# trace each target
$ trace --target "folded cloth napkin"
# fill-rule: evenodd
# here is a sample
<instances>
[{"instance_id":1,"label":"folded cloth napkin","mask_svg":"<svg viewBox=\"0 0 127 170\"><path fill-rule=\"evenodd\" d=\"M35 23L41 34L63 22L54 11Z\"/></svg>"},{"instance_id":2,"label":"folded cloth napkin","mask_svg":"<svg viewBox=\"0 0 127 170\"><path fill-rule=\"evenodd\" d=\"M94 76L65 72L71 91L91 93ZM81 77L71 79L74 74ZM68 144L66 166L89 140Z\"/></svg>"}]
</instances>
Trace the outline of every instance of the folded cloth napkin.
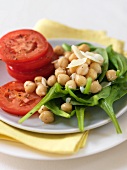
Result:
<instances>
[{"instance_id":1,"label":"folded cloth napkin","mask_svg":"<svg viewBox=\"0 0 127 170\"><path fill-rule=\"evenodd\" d=\"M32 132L25 131L11 126L1 121L0 122L0 139L2 139L12 141L16 141L24 144L35 149L48 153L63 154L73 154L77 152L80 148L84 147L88 135L88 131L87 131L83 133L65 134L56 135L52 134L44 134Z\"/></svg>"},{"instance_id":2,"label":"folded cloth napkin","mask_svg":"<svg viewBox=\"0 0 127 170\"><path fill-rule=\"evenodd\" d=\"M77 39L84 40L97 43L105 46L112 45L114 50L117 52L122 53L124 52L124 42L120 40L113 38L109 37L105 31L100 31L84 29L76 29L62 24L51 20L45 19L41 19L43 20L40 20L35 24L34 29L38 31L43 34L46 38L72 38Z\"/></svg>"},{"instance_id":3,"label":"folded cloth napkin","mask_svg":"<svg viewBox=\"0 0 127 170\"><path fill-rule=\"evenodd\" d=\"M25 131L20 129L15 128L6 124L1 121L0 122L0 139L15 141L22 143L28 146L39 150L45 152L59 154L72 154L77 152L80 148L84 147L88 136L88 131L87 131L83 133L65 134L58 135L43 134ZM46 38L50 39L51 38L68 38L83 39L89 41L98 43L102 45L108 45L113 44L113 48L118 52L123 52L124 43L122 41L107 37L106 33L107 32L103 31L83 30L75 29L56 22L50 20L44 19L37 22L34 28L36 30L43 34Z\"/></svg>"}]
</instances>

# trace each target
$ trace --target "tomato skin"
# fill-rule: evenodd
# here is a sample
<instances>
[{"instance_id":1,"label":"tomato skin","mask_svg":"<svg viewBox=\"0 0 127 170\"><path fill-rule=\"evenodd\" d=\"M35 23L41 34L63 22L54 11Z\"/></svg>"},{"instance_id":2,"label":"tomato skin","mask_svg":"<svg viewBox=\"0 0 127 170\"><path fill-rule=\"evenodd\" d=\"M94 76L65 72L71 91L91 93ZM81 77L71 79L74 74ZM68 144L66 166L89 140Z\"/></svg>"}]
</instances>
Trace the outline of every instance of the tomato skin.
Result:
<instances>
[{"instance_id":1,"label":"tomato skin","mask_svg":"<svg viewBox=\"0 0 127 170\"><path fill-rule=\"evenodd\" d=\"M22 83L18 81L12 81L0 87L0 108L5 111L11 114L23 116L24 115L32 109L41 99L41 97L40 97L33 92L34 93L28 94L26 93L24 89L23 83Z\"/></svg>"},{"instance_id":2,"label":"tomato skin","mask_svg":"<svg viewBox=\"0 0 127 170\"><path fill-rule=\"evenodd\" d=\"M24 82L28 80L29 80L33 81L36 76L41 76L47 78L52 74L53 74L54 70L54 68L53 64L49 64L45 66L40 69L37 69L33 71L24 72L18 71L14 69L10 66L7 66L7 70L10 75L14 78L20 81Z\"/></svg>"},{"instance_id":3,"label":"tomato skin","mask_svg":"<svg viewBox=\"0 0 127 170\"><path fill-rule=\"evenodd\" d=\"M14 67L12 68L16 71L23 71L23 72L36 70L41 68L49 63L51 63L52 60L54 55L53 49L51 45L49 44L48 50L46 54L45 55L41 57L36 60L22 63L8 65L11 67Z\"/></svg>"},{"instance_id":4,"label":"tomato skin","mask_svg":"<svg viewBox=\"0 0 127 170\"><path fill-rule=\"evenodd\" d=\"M3 36L0 40L0 59L1 57L3 61L10 65L13 64L20 64L22 63L36 60L41 57L44 56L48 49L48 43L44 36L38 32L30 29L21 29L23 30L18 30L10 32Z\"/></svg>"},{"instance_id":5,"label":"tomato skin","mask_svg":"<svg viewBox=\"0 0 127 170\"><path fill-rule=\"evenodd\" d=\"M48 64L43 67L39 69L36 69L29 71L22 72L22 71L15 70L13 67L6 65L7 70L10 76L11 76L17 80L23 82L28 81L26 80L30 80L33 81L36 76L41 76L47 78L54 73L55 69L53 64L51 63ZM58 58L57 54L56 56L55 54L52 58L52 61L59 59Z\"/></svg>"}]
</instances>

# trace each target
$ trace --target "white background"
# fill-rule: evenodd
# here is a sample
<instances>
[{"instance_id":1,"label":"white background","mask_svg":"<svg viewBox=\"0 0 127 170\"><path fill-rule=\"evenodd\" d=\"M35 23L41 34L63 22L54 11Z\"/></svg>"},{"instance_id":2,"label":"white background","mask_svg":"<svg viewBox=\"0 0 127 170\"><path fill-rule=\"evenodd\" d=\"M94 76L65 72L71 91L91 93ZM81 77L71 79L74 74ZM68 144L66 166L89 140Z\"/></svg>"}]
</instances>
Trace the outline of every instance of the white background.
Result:
<instances>
[{"instance_id":1,"label":"white background","mask_svg":"<svg viewBox=\"0 0 127 170\"><path fill-rule=\"evenodd\" d=\"M45 18L57 21L76 28L80 28L100 30L106 30L108 33L108 35L113 37L118 38L127 42L127 0L65 0L0 0L0 36L7 32L15 29L26 28L32 28L39 19ZM40 169L47 170L51 169L53 170L58 169L65 170L63 169L84 170L108 170L127 170L127 141L118 146L111 149L98 154L78 159L71 160L57 161L36 161L17 158L6 155L0 153L0 170L42 170ZM127 44L126 49L127 51Z\"/></svg>"}]
</instances>

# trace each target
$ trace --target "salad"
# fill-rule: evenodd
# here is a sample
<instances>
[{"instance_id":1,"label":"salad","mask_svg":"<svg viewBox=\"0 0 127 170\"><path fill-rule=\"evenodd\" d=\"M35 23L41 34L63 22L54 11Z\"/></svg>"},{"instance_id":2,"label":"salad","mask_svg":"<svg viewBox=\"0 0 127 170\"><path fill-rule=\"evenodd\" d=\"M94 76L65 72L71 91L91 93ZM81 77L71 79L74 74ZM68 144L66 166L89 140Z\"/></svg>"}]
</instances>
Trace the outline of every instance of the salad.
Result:
<instances>
[{"instance_id":1,"label":"salad","mask_svg":"<svg viewBox=\"0 0 127 170\"><path fill-rule=\"evenodd\" d=\"M85 130L84 123L86 107L98 106L103 109L108 115L112 121L116 129L117 133L122 133L121 129L115 115L113 108L113 103L123 97L127 92L126 84L127 80L127 67L126 69L127 60L123 55L114 51L111 46L104 48L97 47L89 43L85 42L78 44L67 44L65 43L61 46L57 46L53 49L46 39L42 35L35 31L31 30L19 30L7 34L0 39L0 56L7 65L7 72L18 81L10 82L0 87L0 108L10 113L23 116L19 121L21 124L36 112L40 113L39 118L45 123L51 123L55 120L55 116L61 116L68 119L73 116L77 116L78 126L81 132Z\"/></svg>"}]
</instances>

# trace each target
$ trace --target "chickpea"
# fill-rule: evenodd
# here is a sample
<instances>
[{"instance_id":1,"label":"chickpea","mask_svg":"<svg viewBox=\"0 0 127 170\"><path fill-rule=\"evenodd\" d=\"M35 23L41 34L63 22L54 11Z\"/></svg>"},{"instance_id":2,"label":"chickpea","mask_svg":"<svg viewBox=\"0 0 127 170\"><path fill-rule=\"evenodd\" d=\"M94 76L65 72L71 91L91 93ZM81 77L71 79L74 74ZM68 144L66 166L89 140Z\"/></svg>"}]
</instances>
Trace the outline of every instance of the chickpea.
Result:
<instances>
[{"instance_id":1,"label":"chickpea","mask_svg":"<svg viewBox=\"0 0 127 170\"><path fill-rule=\"evenodd\" d=\"M99 93L97 92L101 91L102 87L99 83L98 81L93 81L91 85L90 91L92 92L90 93Z\"/></svg>"},{"instance_id":2,"label":"chickpea","mask_svg":"<svg viewBox=\"0 0 127 170\"><path fill-rule=\"evenodd\" d=\"M75 81L78 87L83 86L87 85L86 84L86 78L84 76L76 74Z\"/></svg>"},{"instance_id":3,"label":"chickpea","mask_svg":"<svg viewBox=\"0 0 127 170\"><path fill-rule=\"evenodd\" d=\"M84 52L89 51L90 51L90 47L86 44L81 44L83 45L78 46L78 49Z\"/></svg>"},{"instance_id":4,"label":"chickpea","mask_svg":"<svg viewBox=\"0 0 127 170\"><path fill-rule=\"evenodd\" d=\"M36 94L40 96L45 96L47 92L47 87L42 84L39 84L36 89Z\"/></svg>"},{"instance_id":5,"label":"chickpea","mask_svg":"<svg viewBox=\"0 0 127 170\"><path fill-rule=\"evenodd\" d=\"M69 59L69 56L73 53L71 51L68 51L64 52L64 57L68 59Z\"/></svg>"},{"instance_id":6,"label":"chickpea","mask_svg":"<svg viewBox=\"0 0 127 170\"><path fill-rule=\"evenodd\" d=\"M83 64L82 65L77 67L76 72L77 74L82 75L86 75L87 74L89 69L88 68L88 64L85 63Z\"/></svg>"},{"instance_id":7,"label":"chickpea","mask_svg":"<svg viewBox=\"0 0 127 170\"><path fill-rule=\"evenodd\" d=\"M39 118L45 123L52 123L54 120L54 114L50 111L44 111L40 114Z\"/></svg>"},{"instance_id":8,"label":"chickpea","mask_svg":"<svg viewBox=\"0 0 127 170\"><path fill-rule=\"evenodd\" d=\"M90 65L92 61L88 58L87 57L86 64Z\"/></svg>"},{"instance_id":9,"label":"chickpea","mask_svg":"<svg viewBox=\"0 0 127 170\"><path fill-rule=\"evenodd\" d=\"M71 76L71 74L70 69L67 69L66 71L67 75Z\"/></svg>"},{"instance_id":10,"label":"chickpea","mask_svg":"<svg viewBox=\"0 0 127 170\"><path fill-rule=\"evenodd\" d=\"M55 71L55 75L57 78L59 74L66 74L66 70L64 69L59 67L59 69L58 67Z\"/></svg>"},{"instance_id":11,"label":"chickpea","mask_svg":"<svg viewBox=\"0 0 127 170\"><path fill-rule=\"evenodd\" d=\"M67 86L71 89L76 89L76 84L74 80L70 80L66 82L65 86Z\"/></svg>"},{"instance_id":12,"label":"chickpea","mask_svg":"<svg viewBox=\"0 0 127 170\"><path fill-rule=\"evenodd\" d=\"M58 60L54 62L53 61L54 67L55 69L59 68Z\"/></svg>"},{"instance_id":13,"label":"chickpea","mask_svg":"<svg viewBox=\"0 0 127 170\"><path fill-rule=\"evenodd\" d=\"M70 77L66 74L59 74L57 78L58 83L64 86L66 83L66 82L70 80Z\"/></svg>"},{"instance_id":14,"label":"chickpea","mask_svg":"<svg viewBox=\"0 0 127 170\"><path fill-rule=\"evenodd\" d=\"M76 55L73 53L69 56L69 60L70 62L75 59L78 59Z\"/></svg>"},{"instance_id":15,"label":"chickpea","mask_svg":"<svg viewBox=\"0 0 127 170\"><path fill-rule=\"evenodd\" d=\"M70 73L72 74L76 72L77 66L69 68Z\"/></svg>"},{"instance_id":16,"label":"chickpea","mask_svg":"<svg viewBox=\"0 0 127 170\"><path fill-rule=\"evenodd\" d=\"M26 93L30 93L34 92L36 88L36 84L34 82L30 81L26 81L24 84L24 88Z\"/></svg>"},{"instance_id":17,"label":"chickpea","mask_svg":"<svg viewBox=\"0 0 127 170\"><path fill-rule=\"evenodd\" d=\"M69 60L68 59L64 57L61 57L58 59L58 63L59 67L64 68L66 68L68 66L69 62Z\"/></svg>"},{"instance_id":18,"label":"chickpea","mask_svg":"<svg viewBox=\"0 0 127 170\"><path fill-rule=\"evenodd\" d=\"M73 80L75 80L76 74L77 73L72 73L74 74L71 74L70 78Z\"/></svg>"},{"instance_id":19,"label":"chickpea","mask_svg":"<svg viewBox=\"0 0 127 170\"><path fill-rule=\"evenodd\" d=\"M37 86L40 82L41 84L42 78L42 76L38 76L34 78L34 81Z\"/></svg>"},{"instance_id":20,"label":"chickpea","mask_svg":"<svg viewBox=\"0 0 127 170\"><path fill-rule=\"evenodd\" d=\"M86 76L86 78L91 77L93 81L97 78L97 73L94 69L90 68Z\"/></svg>"},{"instance_id":21,"label":"chickpea","mask_svg":"<svg viewBox=\"0 0 127 170\"><path fill-rule=\"evenodd\" d=\"M72 104L68 103L63 103L61 106L61 110L66 111L64 112L70 113L72 110Z\"/></svg>"},{"instance_id":22,"label":"chickpea","mask_svg":"<svg viewBox=\"0 0 127 170\"><path fill-rule=\"evenodd\" d=\"M53 86L57 81L56 76L54 75L52 75L48 78L47 83L49 86Z\"/></svg>"},{"instance_id":23,"label":"chickpea","mask_svg":"<svg viewBox=\"0 0 127 170\"><path fill-rule=\"evenodd\" d=\"M42 105L38 111L39 114L40 112L40 114L44 111L48 111L48 108L46 106Z\"/></svg>"},{"instance_id":24,"label":"chickpea","mask_svg":"<svg viewBox=\"0 0 127 170\"><path fill-rule=\"evenodd\" d=\"M113 81L117 78L116 71L114 70L109 70L106 72L106 76L108 80L109 81Z\"/></svg>"},{"instance_id":25,"label":"chickpea","mask_svg":"<svg viewBox=\"0 0 127 170\"><path fill-rule=\"evenodd\" d=\"M58 56L62 56L64 53L64 49L60 46L57 45L54 49L54 53L58 55Z\"/></svg>"},{"instance_id":26,"label":"chickpea","mask_svg":"<svg viewBox=\"0 0 127 170\"><path fill-rule=\"evenodd\" d=\"M99 75L102 71L100 64L99 64L95 62L94 62L90 64L90 68L94 69Z\"/></svg>"}]
</instances>

